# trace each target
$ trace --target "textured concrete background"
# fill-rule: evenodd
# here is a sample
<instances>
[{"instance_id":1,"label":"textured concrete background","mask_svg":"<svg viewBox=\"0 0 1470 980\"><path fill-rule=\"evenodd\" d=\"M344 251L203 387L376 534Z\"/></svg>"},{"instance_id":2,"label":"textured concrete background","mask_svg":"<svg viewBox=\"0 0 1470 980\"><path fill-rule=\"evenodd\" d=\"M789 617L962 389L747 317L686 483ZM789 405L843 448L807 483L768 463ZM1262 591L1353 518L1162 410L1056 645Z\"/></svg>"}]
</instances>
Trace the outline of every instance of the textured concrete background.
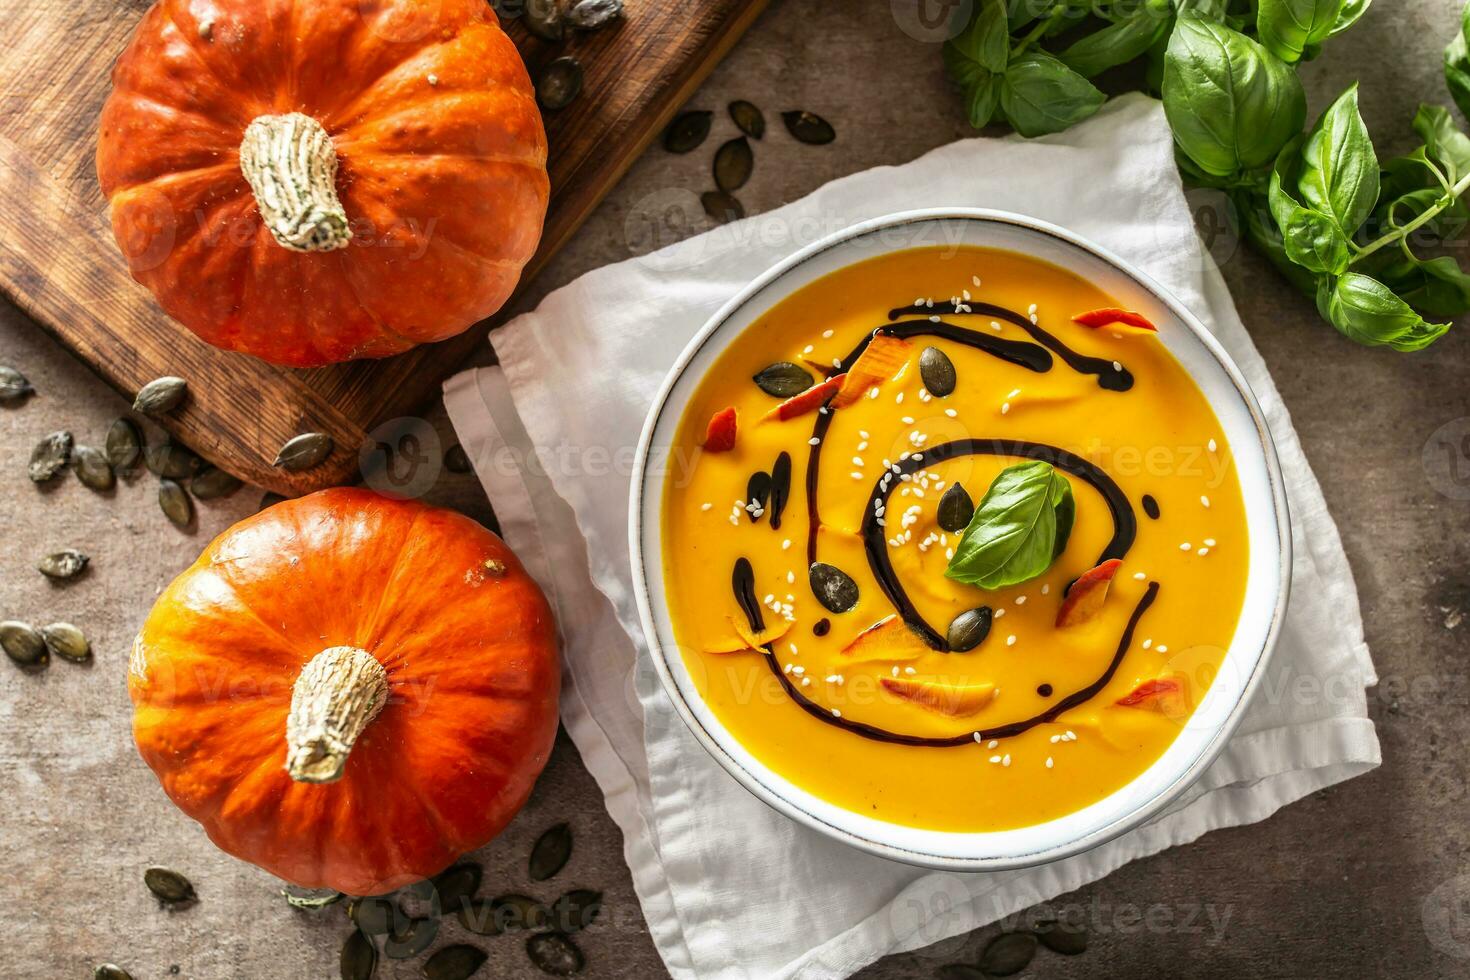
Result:
<instances>
[{"instance_id":1,"label":"textured concrete background","mask_svg":"<svg viewBox=\"0 0 1470 980\"><path fill-rule=\"evenodd\" d=\"M1470 458L1423 451L1441 425L1458 424L1448 445L1470 451L1470 336L1458 332L1417 356L1367 351L1342 340L1256 256L1231 249L1228 236L1215 247L1242 313L1279 384L1339 525L1360 587L1369 638L1383 682L1370 699L1385 753L1381 770L1303 801L1256 826L1224 831L1129 867L1050 906L1080 915L1093 931L1091 949L1076 959L1043 954L1028 973L1059 976L1441 976L1470 974L1470 825L1465 817L1470 725L1463 617L1470 604ZM8 977L82 978L97 961L118 960L140 980L332 977L347 927L339 909L313 914L285 909L270 875L220 854L166 799L132 748L124 675L128 644L157 591L226 525L255 509L258 491L201 507L197 531L179 533L159 513L147 475L98 496L68 477L38 490L23 477L28 450L41 435L63 426L94 445L127 405L15 310L0 300L0 359L25 371L41 394L0 417L0 618L76 621L91 635L97 655L90 668L58 662L40 676L0 667L0 904L8 910L0 961ZM690 104L719 110L732 98L751 98L768 113L804 107L829 117L841 135L833 147L801 147L777 132L758 145L755 175L741 195L749 211L768 210L860 168L902 162L968 132L942 76L937 48L904 33L884 0L850 3L777 0ZM549 900L572 886L605 890L604 917L580 938L594 977L662 975L621 858L621 838L565 737L531 803L502 838L475 856L486 865L485 895L524 889ZM1457 23L1454 0L1379 0L1363 23L1303 70L1315 109L1361 75L1363 108L1382 155L1411 147L1410 117L1420 99L1445 102L1438 53ZM649 219L709 185L707 164L724 128L698 153L677 157L651 149L521 302L524 306L588 269L646 250ZM929 978L940 963L972 958L1000 929L996 927L872 966L864 978ZM571 865L548 887L530 888L524 877L529 844L547 825L570 820L578 841ZM157 862L185 871L201 893L194 908L163 912L141 885L142 868ZM94 556L85 578L58 588L33 570L38 555L70 545ZM442 473L429 498L488 520L491 508L472 477ZM535 977L515 936L488 940L490 977ZM420 976L413 962L386 964L378 976ZM448 446L453 440L437 405L427 412Z\"/></svg>"}]
</instances>

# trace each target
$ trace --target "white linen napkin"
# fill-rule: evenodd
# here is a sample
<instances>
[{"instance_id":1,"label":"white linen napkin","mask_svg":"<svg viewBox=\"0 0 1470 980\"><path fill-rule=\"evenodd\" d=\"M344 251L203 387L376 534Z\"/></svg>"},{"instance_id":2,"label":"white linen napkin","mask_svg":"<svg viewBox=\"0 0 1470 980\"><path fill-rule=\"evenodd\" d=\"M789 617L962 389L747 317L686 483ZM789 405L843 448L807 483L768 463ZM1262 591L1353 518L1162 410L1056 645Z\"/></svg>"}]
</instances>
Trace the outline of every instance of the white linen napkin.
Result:
<instances>
[{"instance_id":1,"label":"white linen napkin","mask_svg":"<svg viewBox=\"0 0 1470 980\"><path fill-rule=\"evenodd\" d=\"M449 416L489 495L506 539L544 586L560 618L567 664L562 717L625 836L625 854L656 946L676 978L840 978L887 953L915 949L964 932L1077 888L1136 858L1197 838L1211 829L1257 821L1306 794L1374 768L1381 759L1363 688L1377 681L1364 639L1355 586L1332 519L1270 376L1241 323L1217 268L1200 245L1174 165L1172 143L1159 103L1133 95L1112 101L1093 119L1057 136L1030 141L976 138L945 146L901 167L880 168L832 182L805 199L652 253L589 273L491 335L500 364L457 374L443 387ZM1274 659L1238 732L1196 785L1155 821L1084 855L1027 871L968 875L925 871L853 851L770 810L739 786L702 749L666 699L648 658L632 594L627 522L631 462L642 422L667 368L711 314L751 279L797 248L840 227L896 211L932 206L983 206L1029 214L1074 230L1138 264L1198 314L1234 357L1260 400L1281 457L1291 511L1295 554L1290 605Z\"/></svg>"}]
</instances>

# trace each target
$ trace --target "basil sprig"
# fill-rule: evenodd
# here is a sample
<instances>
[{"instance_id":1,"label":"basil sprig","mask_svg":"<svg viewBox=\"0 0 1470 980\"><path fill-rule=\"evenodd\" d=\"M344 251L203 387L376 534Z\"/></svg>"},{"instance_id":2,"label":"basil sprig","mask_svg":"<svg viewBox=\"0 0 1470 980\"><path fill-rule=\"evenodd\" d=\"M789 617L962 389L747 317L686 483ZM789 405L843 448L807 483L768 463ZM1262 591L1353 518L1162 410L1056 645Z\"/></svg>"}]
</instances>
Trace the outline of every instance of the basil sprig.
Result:
<instances>
[{"instance_id":1,"label":"basil sprig","mask_svg":"<svg viewBox=\"0 0 1470 980\"><path fill-rule=\"evenodd\" d=\"M1035 461L1007 466L990 486L974 514L944 573L953 580L992 591L1027 581L1043 574L1064 549L1075 518L1075 503L1069 481L1046 462Z\"/></svg>"}]
</instances>

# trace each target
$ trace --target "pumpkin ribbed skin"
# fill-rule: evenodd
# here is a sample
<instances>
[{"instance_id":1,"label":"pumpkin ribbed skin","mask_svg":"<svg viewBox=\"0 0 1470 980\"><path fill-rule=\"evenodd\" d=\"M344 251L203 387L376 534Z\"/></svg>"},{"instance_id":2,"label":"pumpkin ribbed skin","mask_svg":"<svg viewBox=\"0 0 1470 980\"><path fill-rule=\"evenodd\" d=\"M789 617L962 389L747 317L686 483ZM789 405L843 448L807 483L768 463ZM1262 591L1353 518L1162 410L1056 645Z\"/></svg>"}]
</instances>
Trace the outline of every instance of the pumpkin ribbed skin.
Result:
<instances>
[{"instance_id":1,"label":"pumpkin ribbed skin","mask_svg":"<svg viewBox=\"0 0 1470 980\"><path fill-rule=\"evenodd\" d=\"M464 515L363 490L333 489L277 504L222 533L160 596L135 641L128 674L137 746L171 798L224 850L301 886L333 888L351 894L378 894L428 876L494 837L521 808L549 755L556 730L559 677L554 624L546 599L500 539ZM294 685L304 666L326 647L353 646L372 655L387 670L388 700L351 749L339 781L320 784L297 782L286 771L286 726Z\"/></svg>"},{"instance_id":2,"label":"pumpkin ribbed skin","mask_svg":"<svg viewBox=\"0 0 1470 980\"><path fill-rule=\"evenodd\" d=\"M283 365L312 366L361 357L382 357L456 334L501 307L537 246L547 203L546 138L525 66L484 0L160 0L144 17L113 72L114 88L102 111L97 161L101 189L111 204L113 230L135 279L152 290L164 310L211 344ZM336 251L300 252L281 247L266 226L239 162L245 128L257 117L290 113L309 115L326 130L338 159L335 187L353 234L351 242Z\"/></svg>"}]
</instances>

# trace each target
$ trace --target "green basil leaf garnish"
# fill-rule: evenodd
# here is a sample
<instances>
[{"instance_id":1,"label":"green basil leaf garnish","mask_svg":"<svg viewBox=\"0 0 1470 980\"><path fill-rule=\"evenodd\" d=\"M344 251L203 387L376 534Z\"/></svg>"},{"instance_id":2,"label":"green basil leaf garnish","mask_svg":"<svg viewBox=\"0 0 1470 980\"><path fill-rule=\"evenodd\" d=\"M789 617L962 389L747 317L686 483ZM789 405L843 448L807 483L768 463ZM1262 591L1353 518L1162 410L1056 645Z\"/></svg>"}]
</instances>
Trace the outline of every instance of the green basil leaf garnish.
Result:
<instances>
[{"instance_id":1,"label":"green basil leaf garnish","mask_svg":"<svg viewBox=\"0 0 1470 980\"><path fill-rule=\"evenodd\" d=\"M1046 462L1034 461L1007 466L990 486L970 522L945 571L946 577L991 591L1033 579L1045 572L1064 548L1075 518L1075 506L1069 481Z\"/></svg>"},{"instance_id":2,"label":"green basil leaf garnish","mask_svg":"<svg viewBox=\"0 0 1470 980\"><path fill-rule=\"evenodd\" d=\"M1307 206L1330 217L1349 239L1374 209L1380 190L1379 165L1372 143L1358 110L1356 83L1342 94L1321 116L1301 146L1301 172L1297 186Z\"/></svg>"},{"instance_id":3,"label":"green basil leaf garnish","mask_svg":"<svg viewBox=\"0 0 1470 980\"><path fill-rule=\"evenodd\" d=\"M1318 303L1320 313L1346 336L1360 343L1371 346L1387 346L1400 351L1419 351L1447 332L1450 323L1430 323L1380 281L1359 273L1349 273L1332 281L1326 280L1319 286Z\"/></svg>"},{"instance_id":4,"label":"green basil leaf garnish","mask_svg":"<svg viewBox=\"0 0 1470 980\"><path fill-rule=\"evenodd\" d=\"M1256 23L1259 37L1264 46L1279 58L1289 63L1301 60L1306 49L1324 42L1338 27L1343 0L1260 0Z\"/></svg>"},{"instance_id":5,"label":"green basil leaf garnish","mask_svg":"<svg viewBox=\"0 0 1470 980\"><path fill-rule=\"evenodd\" d=\"M1058 59L1080 75L1090 79L1105 70L1130 61L1146 53L1167 31L1171 22L1169 0L1144 0L1118 20L1093 33L1084 36L1057 54Z\"/></svg>"},{"instance_id":6,"label":"green basil leaf garnish","mask_svg":"<svg viewBox=\"0 0 1470 980\"><path fill-rule=\"evenodd\" d=\"M1094 114L1105 100L1104 94L1085 78L1052 56L1039 52L1032 52L1012 60L1005 70L1000 95L1001 105L1009 122L1022 136L1033 137L1061 131Z\"/></svg>"},{"instance_id":7,"label":"green basil leaf garnish","mask_svg":"<svg viewBox=\"0 0 1470 980\"><path fill-rule=\"evenodd\" d=\"M1269 185L1268 199L1272 215L1281 232L1284 250L1291 261L1313 272L1339 274L1346 271L1350 258L1348 239L1330 217L1316 210L1304 207L1293 195L1291 190L1299 181L1300 163L1299 152L1303 139L1299 136L1284 147L1274 165Z\"/></svg>"},{"instance_id":8,"label":"green basil leaf garnish","mask_svg":"<svg viewBox=\"0 0 1470 980\"><path fill-rule=\"evenodd\" d=\"M944 44L943 55L945 66L951 78L967 89L1005 70L1009 58L1010 48L1006 8L1000 0L980 0L974 15L967 27Z\"/></svg>"}]
</instances>

